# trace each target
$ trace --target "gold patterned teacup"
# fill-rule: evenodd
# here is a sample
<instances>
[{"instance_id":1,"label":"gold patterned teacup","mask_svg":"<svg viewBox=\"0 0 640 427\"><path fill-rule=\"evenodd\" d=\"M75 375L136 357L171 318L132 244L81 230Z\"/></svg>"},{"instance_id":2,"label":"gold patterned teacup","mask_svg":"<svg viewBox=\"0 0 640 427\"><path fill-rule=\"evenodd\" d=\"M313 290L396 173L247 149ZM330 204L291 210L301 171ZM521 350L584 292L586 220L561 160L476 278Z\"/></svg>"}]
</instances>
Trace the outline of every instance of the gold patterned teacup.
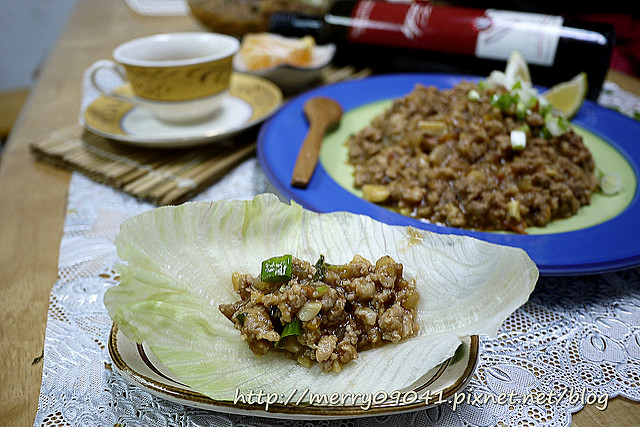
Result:
<instances>
[{"instance_id":1,"label":"gold patterned teacup","mask_svg":"<svg viewBox=\"0 0 640 427\"><path fill-rule=\"evenodd\" d=\"M232 70L232 58L239 48L239 41L233 37L220 34L204 32L187 32L160 34L132 40L117 47L113 52L113 60L100 60L93 64L88 71L91 82L96 89L107 96L119 98L146 108L160 120L177 123L201 121L211 116L220 105L228 89ZM117 90L104 87L100 84L97 74L105 68L115 73L124 81L129 83L134 95L130 97Z\"/></svg>"}]
</instances>

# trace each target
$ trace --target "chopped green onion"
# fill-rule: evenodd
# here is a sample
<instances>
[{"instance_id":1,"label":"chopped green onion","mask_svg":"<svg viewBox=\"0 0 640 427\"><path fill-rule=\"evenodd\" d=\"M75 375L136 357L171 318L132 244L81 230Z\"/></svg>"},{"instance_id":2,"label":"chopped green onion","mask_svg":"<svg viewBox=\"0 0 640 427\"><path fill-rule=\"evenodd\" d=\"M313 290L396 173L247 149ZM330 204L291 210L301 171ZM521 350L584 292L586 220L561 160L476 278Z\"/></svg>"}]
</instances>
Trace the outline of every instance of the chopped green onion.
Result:
<instances>
[{"instance_id":1,"label":"chopped green onion","mask_svg":"<svg viewBox=\"0 0 640 427\"><path fill-rule=\"evenodd\" d=\"M328 286L324 285L316 288L316 290L321 297L328 289Z\"/></svg>"},{"instance_id":2,"label":"chopped green onion","mask_svg":"<svg viewBox=\"0 0 640 427\"><path fill-rule=\"evenodd\" d=\"M522 87L522 82L519 80L518 80L512 85L511 90L515 90L523 88Z\"/></svg>"},{"instance_id":3,"label":"chopped green onion","mask_svg":"<svg viewBox=\"0 0 640 427\"><path fill-rule=\"evenodd\" d=\"M526 103L526 104L528 108L532 108L536 106L539 102L537 97L535 95L531 95Z\"/></svg>"},{"instance_id":4,"label":"chopped green onion","mask_svg":"<svg viewBox=\"0 0 640 427\"><path fill-rule=\"evenodd\" d=\"M264 282L272 283L290 280L292 276L292 255L282 255L284 256L270 258L262 262L261 279Z\"/></svg>"},{"instance_id":5,"label":"chopped green onion","mask_svg":"<svg viewBox=\"0 0 640 427\"><path fill-rule=\"evenodd\" d=\"M540 130L539 137L547 139L551 137L551 135L549 131L546 127L547 126L542 126L544 127Z\"/></svg>"},{"instance_id":6,"label":"chopped green onion","mask_svg":"<svg viewBox=\"0 0 640 427\"><path fill-rule=\"evenodd\" d=\"M545 128L547 129L551 136L556 137L560 136L567 132L569 128L569 121L565 118L561 116L556 116L551 113L547 113L545 117Z\"/></svg>"},{"instance_id":7,"label":"chopped green onion","mask_svg":"<svg viewBox=\"0 0 640 427\"><path fill-rule=\"evenodd\" d=\"M324 255L320 255L320 256L314 267L315 267L316 270L312 279L312 281L322 281L324 278L326 273L326 269L327 267L324 261L325 260Z\"/></svg>"},{"instance_id":8,"label":"chopped green onion","mask_svg":"<svg viewBox=\"0 0 640 427\"><path fill-rule=\"evenodd\" d=\"M486 80L479 80L477 84L478 89L480 90L484 90L492 86L485 81Z\"/></svg>"},{"instance_id":9,"label":"chopped green onion","mask_svg":"<svg viewBox=\"0 0 640 427\"><path fill-rule=\"evenodd\" d=\"M614 195L619 193L621 189L622 185L621 178L617 174L613 173L608 173L601 177L600 182L600 187L602 191L605 195Z\"/></svg>"},{"instance_id":10,"label":"chopped green onion","mask_svg":"<svg viewBox=\"0 0 640 427\"><path fill-rule=\"evenodd\" d=\"M527 107L525 103L520 101L516 105L516 116L520 119L524 119L526 116L531 114L531 110Z\"/></svg>"},{"instance_id":11,"label":"chopped green onion","mask_svg":"<svg viewBox=\"0 0 640 427\"><path fill-rule=\"evenodd\" d=\"M302 335L302 324L300 320L294 319L293 321L285 325L280 335L280 339L275 343L275 348L279 348L283 346L283 340L288 336L294 336L292 335L298 336Z\"/></svg>"},{"instance_id":12,"label":"chopped green onion","mask_svg":"<svg viewBox=\"0 0 640 427\"><path fill-rule=\"evenodd\" d=\"M517 98L516 98L509 93L504 93L500 94L494 94L491 99L490 104L497 107L502 110L506 110L515 102L517 102Z\"/></svg>"},{"instance_id":13,"label":"chopped green onion","mask_svg":"<svg viewBox=\"0 0 640 427\"><path fill-rule=\"evenodd\" d=\"M544 98L541 94L538 98L539 109L539 113L544 117L545 116L551 112L553 108L551 104Z\"/></svg>"},{"instance_id":14,"label":"chopped green onion","mask_svg":"<svg viewBox=\"0 0 640 427\"><path fill-rule=\"evenodd\" d=\"M510 134L512 150L519 151L523 150L526 146L526 133L522 130L513 129Z\"/></svg>"},{"instance_id":15,"label":"chopped green onion","mask_svg":"<svg viewBox=\"0 0 640 427\"><path fill-rule=\"evenodd\" d=\"M467 97L469 100L476 101L480 100L480 96L479 92L473 89L467 93Z\"/></svg>"},{"instance_id":16,"label":"chopped green onion","mask_svg":"<svg viewBox=\"0 0 640 427\"><path fill-rule=\"evenodd\" d=\"M567 118L563 116L559 116L558 119L558 124L561 130L568 131L570 127L570 123L568 119Z\"/></svg>"}]
</instances>

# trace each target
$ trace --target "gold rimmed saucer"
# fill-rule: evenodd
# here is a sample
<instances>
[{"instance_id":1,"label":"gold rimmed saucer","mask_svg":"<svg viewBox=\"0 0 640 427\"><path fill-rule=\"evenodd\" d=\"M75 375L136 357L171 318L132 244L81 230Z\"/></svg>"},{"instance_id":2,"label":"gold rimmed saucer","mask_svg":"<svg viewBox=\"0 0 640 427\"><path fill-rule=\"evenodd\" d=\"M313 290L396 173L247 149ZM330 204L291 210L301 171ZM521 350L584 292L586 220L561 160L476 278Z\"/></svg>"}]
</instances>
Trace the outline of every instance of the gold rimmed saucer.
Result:
<instances>
[{"instance_id":1,"label":"gold rimmed saucer","mask_svg":"<svg viewBox=\"0 0 640 427\"><path fill-rule=\"evenodd\" d=\"M263 78L235 72L231 77L230 90L223 100L220 108L207 120L194 123L180 124L172 124L158 120L144 107L119 99L102 95L92 102L82 114L82 124L87 130L104 137L133 145L158 148L172 148L194 146L226 139L263 121L275 113L282 102L283 96L279 86ZM131 92L130 86L126 85L118 89L126 94Z\"/></svg>"}]
</instances>

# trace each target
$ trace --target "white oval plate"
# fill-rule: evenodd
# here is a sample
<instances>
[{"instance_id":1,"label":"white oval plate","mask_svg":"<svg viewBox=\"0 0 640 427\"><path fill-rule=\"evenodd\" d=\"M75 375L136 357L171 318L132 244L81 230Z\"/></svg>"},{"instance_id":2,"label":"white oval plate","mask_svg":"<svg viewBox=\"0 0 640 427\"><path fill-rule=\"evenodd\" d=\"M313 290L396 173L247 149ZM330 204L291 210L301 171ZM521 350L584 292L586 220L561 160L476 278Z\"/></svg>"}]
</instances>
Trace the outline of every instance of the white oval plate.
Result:
<instances>
[{"instance_id":1,"label":"white oval plate","mask_svg":"<svg viewBox=\"0 0 640 427\"><path fill-rule=\"evenodd\" d=\"M292 390L289 396L273 396L265 389L262 398L248 396L248 390L238 391L234 400L215 400L196 392L176 379L173 375L154 355L146 345L135 343L123 334L114 323L111 330L108 347L115 369L129 381L156 396L188 406L231 414L292 419L342 419L359 417L388 415L425 409L447 402L451 402L456 394L464 389L472 377L478 361L479 339L476 335L461 338L462 343L454 356L423 375L410 389L397 394L386 394L372 390L370 398L376 402L369 406L359 399L354 406L351 396L338 396L338 399L345 399L346 404L331 404L330 397L318 404L296 403L305 394L304 385L300 385L298 389ZM267 400L276 400L267 406Z\"/></svg>"}]
</instances>

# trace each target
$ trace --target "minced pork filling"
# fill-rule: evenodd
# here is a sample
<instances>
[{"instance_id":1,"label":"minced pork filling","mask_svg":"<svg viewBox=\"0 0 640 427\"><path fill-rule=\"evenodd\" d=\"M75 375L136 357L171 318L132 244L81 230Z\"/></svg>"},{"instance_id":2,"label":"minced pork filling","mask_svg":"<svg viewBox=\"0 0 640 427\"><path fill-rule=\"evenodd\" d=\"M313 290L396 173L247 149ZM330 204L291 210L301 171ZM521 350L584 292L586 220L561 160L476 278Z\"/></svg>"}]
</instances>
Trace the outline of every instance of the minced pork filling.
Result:
<instances>
[{"instance_id":1,"label":"minced pork filling","mask_svg":"<svg viewBox=\"0 0 640 427\"><path fill-rule=\"evenodd\" d=\"M480 89L473 82L463 82L446 91L417 84L411 93L394 101L391 107L374 119L370 125L350 137L348 141L350 163L355 166L354 185L362 190L364 199L386 206L403 214L433 223L469 229L522 231L529 226L543 226L555 219L570 217L582 206L590 203L591 195L598 185L598 180L594 174L594 161L581 136L569 129L561 135L551 137L545 126L545 118L536 103L525 114L519 114L516 103L500 105L509 96L505 88ZM520 129L526 134L526 146L514 146L511 133Z\"/></svg>"},{"instance_id":2,"label":"minced pork filling","mask_svg":"<svg viewBox=\"0 0 640 427\"><path fill-rule=\"evenodd\" d=\"M420 329L416 319L416 308L419 298L414 280L403 279L403 265L386 256L381 257L373 264L357 254L349 263L338 265L327 264L321 256L315 265L289 255L264 260L260 275L233 273L232 280L234 288L241 298L236 303L219 305L219 309L237 328L253 353L260 356L272 350L281 352L308 368L317 362L322 371L340 372L345 364L358 357L358 352L392 342L397 342L413 335Z\"/></svg>"}]
</instances>

